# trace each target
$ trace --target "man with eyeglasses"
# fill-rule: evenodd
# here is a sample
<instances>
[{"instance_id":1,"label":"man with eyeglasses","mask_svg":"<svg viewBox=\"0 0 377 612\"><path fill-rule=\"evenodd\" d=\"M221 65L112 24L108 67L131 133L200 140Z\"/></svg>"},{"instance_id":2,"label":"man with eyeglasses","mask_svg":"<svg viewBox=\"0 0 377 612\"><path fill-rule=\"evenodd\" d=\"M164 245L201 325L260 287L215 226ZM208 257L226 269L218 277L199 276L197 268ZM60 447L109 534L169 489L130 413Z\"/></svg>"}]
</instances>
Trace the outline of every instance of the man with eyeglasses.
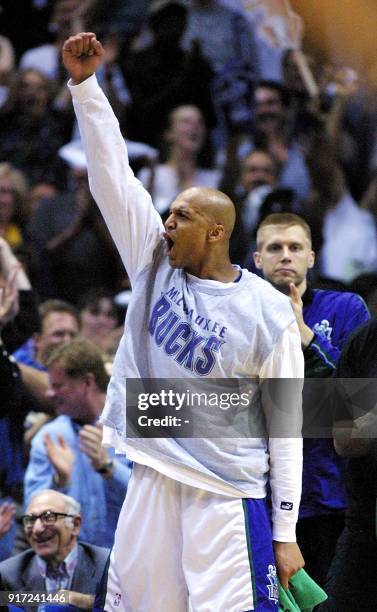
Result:
<instances>
[{"instance_id":1,"label":"man with eyeglasses","mask_svg":"<svg viewBox=\"0 0 377 612\"><path fill-rule=\"evenodd\" d=\"M76 609L88 610L93 608L94 596L108 557L108 549L91 545L78 541L81 524L81 513L80 504L73 498L53 490L42 490L32 498L22 519L26 537L31 548L0 563L0 590L8 591L33 592L37 591L51 593L64 589L68 591L69 604Z\"/></svg>"}]
</instances>

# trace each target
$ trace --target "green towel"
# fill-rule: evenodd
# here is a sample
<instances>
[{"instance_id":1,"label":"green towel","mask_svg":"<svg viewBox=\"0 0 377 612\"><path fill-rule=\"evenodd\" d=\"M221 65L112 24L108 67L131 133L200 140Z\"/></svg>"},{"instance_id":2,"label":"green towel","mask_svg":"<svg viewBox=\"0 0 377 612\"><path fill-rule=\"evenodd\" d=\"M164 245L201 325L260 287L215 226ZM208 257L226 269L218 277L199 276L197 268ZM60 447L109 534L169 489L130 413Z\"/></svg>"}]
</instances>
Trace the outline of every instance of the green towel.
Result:
<instances>
[{"instance_id":1,"label":"green towel","mask_svg":"<svg viewBox=\"0 0 377 612\"><path fill-rule=\"evenodd\" d=\"M279 584L279 612L312 612L313 608L327 599L327 595L319 585L306 573L304 569L300 569L297 573L293 575L289 581L289 587L288 592Z\"/></svg>"},{"instance_id":2,"label":"green towel","mask_svg":"<svg viewBox=\"0 0 377 612\"><path fill-rule=\"evenodd\" d=\"M300 612L300 608L297 605L289 589L287 592L280 584L279 586L279 612Z\"/></svg>"}]
</instances>

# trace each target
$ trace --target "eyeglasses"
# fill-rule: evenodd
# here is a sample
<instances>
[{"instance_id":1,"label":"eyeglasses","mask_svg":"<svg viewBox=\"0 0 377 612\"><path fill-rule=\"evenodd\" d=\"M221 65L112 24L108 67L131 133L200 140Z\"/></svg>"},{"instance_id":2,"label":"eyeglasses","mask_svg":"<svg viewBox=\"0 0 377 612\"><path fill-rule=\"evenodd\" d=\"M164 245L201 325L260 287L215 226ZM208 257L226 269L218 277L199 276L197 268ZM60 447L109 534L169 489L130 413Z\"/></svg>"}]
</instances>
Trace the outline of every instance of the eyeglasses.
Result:
<instances>
[{"instance_id":1,"label":"eyeglasses","mask_svg":"<svg viewBox=\"0 0 377 612\"><path fill-rule=\"evenodd\" d=\"M29 529L33 527L38 518L42 521L43 525L51 525L56 523L58 517L73 517L76 515L66 513L49 511L45 511L39 515L35 515L31 514L21 516L24 528Z\"/></svg>"}]
</instances>

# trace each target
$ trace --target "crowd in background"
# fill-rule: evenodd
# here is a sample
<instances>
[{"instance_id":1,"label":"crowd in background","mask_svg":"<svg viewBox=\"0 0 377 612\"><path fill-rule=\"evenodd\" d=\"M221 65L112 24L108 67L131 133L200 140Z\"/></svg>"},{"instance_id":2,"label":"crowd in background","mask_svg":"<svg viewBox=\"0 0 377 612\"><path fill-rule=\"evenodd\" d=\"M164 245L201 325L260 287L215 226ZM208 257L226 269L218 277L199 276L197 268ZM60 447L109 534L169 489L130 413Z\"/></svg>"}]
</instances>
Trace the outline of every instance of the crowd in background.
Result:
<instances>
[{"instance_id":1,"label":"crowd in background","mask_svg":"<svg viewBox=\"0 0 377 612\"><path fill-rule=\"evenodd\" d=\"M130 287L125 270L90 193L85 160L59 53L66 37L79 31L94 31L105 46L106 61L97 78L108 96L129 146L130 164L164 219L176 195L193 184L222 189L233 199L238 219L231 243L232 262L256 272L252 259L258 224L271 212L296 212L309 222L317 259L311 275L312 287L354 291L363 297L373 317L377 312L377 142L375 89L353 70L307 56L297 45L271 46L260 36L260 30L235 3L212 0L140 0L136 2L116 0L37 0L20 3L16 10L3 5L0 44L0 327L2 335L0 366L9 387L1 382L0 443L0 560L28 546L14 514L20 515L36 490L58 486L82 503L84 540L109 547L129 476L129 465L100 450L100 428L94 424L103 407L106 372L92 373L93 361L104 356L109 369L122 332ZM71 413L55 363L72 364L90 362L85 373L93 375L92 388L80 396L82 415ZM56 348L71 343L71 354L56 356ZM77 481L65 489L75 460ZM56 387L47 381L50 371L56 379ZM27 24L20 36L20 23Z\"/></svg>"}]
</instances>

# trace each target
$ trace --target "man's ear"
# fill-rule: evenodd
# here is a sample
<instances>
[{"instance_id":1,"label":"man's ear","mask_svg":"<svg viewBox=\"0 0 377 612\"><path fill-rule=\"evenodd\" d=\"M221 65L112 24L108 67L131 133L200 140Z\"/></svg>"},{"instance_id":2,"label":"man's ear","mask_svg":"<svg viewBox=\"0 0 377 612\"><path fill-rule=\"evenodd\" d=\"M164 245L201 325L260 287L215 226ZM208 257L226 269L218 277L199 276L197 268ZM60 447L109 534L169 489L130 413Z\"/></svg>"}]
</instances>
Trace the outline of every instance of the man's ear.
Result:
<instances>
[{"instance_id":1,"label":"man's ear","mask_svg":"<svg viewBox=\"0 0 377 612\"><path fill-rule=\"evenodd\" d=\"M74 516L72 519L73 528L72 532L74 535L78 535L80 531L82 521L81 516Z\"/></svg>"},{"instance_id":2,"label":"man's ear","mask_svg":"<svg viewBox=\"0 0 377 612\"><path fill-rule=\"evenodd\" d=\"M313 267L315 263L315 255L314 251L312 251L309 253L308 260L308 269L314 268Z\"/></svg>"},{"instance_id":3,"label":"man's ear","mask_svg":"<svg viewBox=\"0 0 377 612\"><path fill-rule=\"evenodd\" d=\"M253 253L253 257L255 265L257 269L262 269L262 260L260 252L256 251Z\"/></svg>"},{"instance_id":4,"label":"man's ear","mask_svg":"<svg viewBox=\"0 0 377 612\"><path fill-rule=\"evenodd\" d=\"M224 237L225 231L224 226L220 224L216 224L212 226L208 233L208 241L213 242L219 240Z\"/></svg>"},{"instance_id":5,"label":"man's ear","mask_svg":"<svg viewBox=\"0 0 377 612\"><path fill-rule=\"evenodd\" d=\"M96 384L94 374L91 372L87 372L83 377L83 381L84 381L87 387L91 387Z\"/></svg>"}]
</instances>

